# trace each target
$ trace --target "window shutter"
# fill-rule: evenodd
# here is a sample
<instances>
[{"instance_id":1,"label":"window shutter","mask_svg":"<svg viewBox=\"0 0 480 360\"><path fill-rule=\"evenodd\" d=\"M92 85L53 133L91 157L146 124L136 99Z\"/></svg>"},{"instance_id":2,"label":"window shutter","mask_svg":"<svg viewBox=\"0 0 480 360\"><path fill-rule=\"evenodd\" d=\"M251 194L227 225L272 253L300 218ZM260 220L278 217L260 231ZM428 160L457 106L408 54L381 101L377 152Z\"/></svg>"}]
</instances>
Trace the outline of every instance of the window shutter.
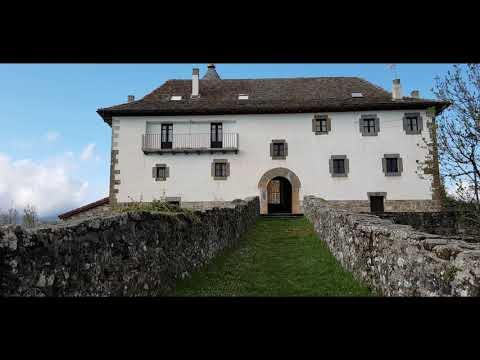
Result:
<instances>
[{"instance_id":1,"label":"window shutter","mask_svg":"<svg viewBox=\"0 0 480 360\"><path fill-rule=\"evenodd\" d=\"M284 143L284 156L287 157L288 155L288 143Z\"/></svg>"},{"instance_id":2,"label":"window shutter","mask_svg":"<svg viewBox=\"0 0 480 360\"><path fill-rule=\"evenodd\" d=\"M386 175L387 171L386 160L385 158L382 158L382 170Z\"/></svg>"},{"instance_id":3,"label":"window shutter","mask_svg":"<svg viewBox=\"0 0 480 360\"><path fill-rule=\"evenodd\" d=\"M315 116L312 120L312 132L316 132L316 119Z\"/></svg>"},{"instance_id":4,"label":"window shutter","mask_svg":"<svg viewBox=\"0 0 480 360\"><path fill-rule=\"evenodd\" d=\"M326 118L326 122L327 130L329 133L331 130L331 118L329 116Z\"/></svg>"},{"instance_id":5,"label":"window shutter","mask_svg":"<svg viewBox=\"0 0 480 360\"><path fill-rule=\"evenodd\" d=\"M329 170L330 174L333 174L333 159L329 159Z\"/></svg>"},{"instance_id":6,"label":"window shutter","mask_svg":"<svg viewBox=\"0 0 480 360\"><path fill-rule=\"evenodd\" d=\"M215 177L215 162L212 162L211 167L211 176L214 177Z\"/></svg>"},{"instance_id":7,"label":"window shutter","mask_svg":"<svg viewBox=\"0 0 480 360\"><path fill-rule=\"evenodd\" d=\"M274 156L273 149L273 143L270 143L270 156L274 157L272 156Z\"/></svg>"},{"instance_id":8,"label":"window shutter","mask_svg":"<svg viewBox=\"0 0 480 360\"><path fill-rule=\"evenodd\" d=\"M348 174L349 172L349 160L347 157L344 161L345 170L345 174Z\"/></svg>"},{"instance_id":9,"label":"window shutter","mask_svg":"<svg viewBox=\"0 0 480 360\"><path fill-rule=\"evenodd\" d=\"M419 132L423 131L423 117L419 115L418 118L418 128Z\"/></svg>"},{"instance_id":10,"label":"window shutter","mask_svg":"<svg viewBox=\"0 0 480 360\"><path fill-rule=\"evenodd\" d=\"M409 133L409 129L407 116L404 116L403 119L403 128L407 134Z\"/></svg>"},{"instance_id":11,"label":"window shutter","mask_svg":"<svg viewBox=\"0 0 480 360\"><path fill-rule=\"evenodd\" d=\"M362 134L364 133L364 129L363 127L364 123L364 119L362 118L360 118L359 123L359 129Z\"/></svg>"},{"instance_id":12,"label":"window shutter","mask_svg":"<svg viewBox=\"0 0 480 360\"><path fill-rule=\"evenodd\" d=\"M229 177L230 175L230 163L227 162L226 165L226 177Z\"/></svg>"},{"instance_id":13,"label":"window shutter","mask_svg":"<svg viewBox=\"0 0 480 360\"><path fill-rule=\"evenodd\" d=\"M402 158L398 158L397 160L398 168L398 172L401 173L403 172L403 163Z\"/></svg>"},{"instance_id":14,"label":"window shutter","mask_svg":"<svg viewBox=\"0 0 480 360\"><path fill-rule=\"evenodd\" d=\"M157 178L157 168L155 165L152 169L152 176L153 178Z\"/></svg>"},{"instance_id":15,"label":"window shutter","mask_svg":"<svg viewBox=\"0 0 480 360\"><path fill-rule=\"evenodd\" d=\"M168 178L169 176L169 167L167 167L169 166L165 167L165 178Z\"/></svg>"},{"instance_id":16,"label":"window shutter","mask_svg":"<svg viewBox=\"0 0 480 360\"><path fill-rule=\"evenodd\" d=\"M380 130L379 122L379 118L377 116L375 119L375 133L377 134Z\"/></svg>"}]
</instances>

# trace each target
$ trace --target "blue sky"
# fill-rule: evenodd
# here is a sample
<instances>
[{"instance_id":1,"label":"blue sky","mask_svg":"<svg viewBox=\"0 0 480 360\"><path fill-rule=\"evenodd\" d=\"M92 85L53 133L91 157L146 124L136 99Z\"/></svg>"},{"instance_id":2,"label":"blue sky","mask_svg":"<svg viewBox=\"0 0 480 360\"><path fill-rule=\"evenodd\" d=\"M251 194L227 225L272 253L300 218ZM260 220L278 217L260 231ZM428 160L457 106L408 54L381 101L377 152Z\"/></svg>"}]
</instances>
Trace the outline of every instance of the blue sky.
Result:
<instances>
[{"instance_id":1,"label":"blue sky","mask_svg":"<svg viewBox=\"0 0 480 360\"><path fill-rule=\"evenodd\" d=\"M169 79L190 79L192 67L199 67L201 76L206 72L206 64L0 64L0 120L1 124L0 141L0 211L12 205L21 208L28 203L36 206L42 216L50 216L107 196L109 183L110 129L96 113L96 109L126 102L127 95L132 94L139 99ZM217 64L217 70L222 78L312 77L329 76L360 76L390 91L394 74L386 64ZM421 97L435 98L431 92L435 76L445 74L451 64L396 64L396 73L401 80L403 94L408 95L411 90L419 89Z\"/></svg>"}]
</instances>

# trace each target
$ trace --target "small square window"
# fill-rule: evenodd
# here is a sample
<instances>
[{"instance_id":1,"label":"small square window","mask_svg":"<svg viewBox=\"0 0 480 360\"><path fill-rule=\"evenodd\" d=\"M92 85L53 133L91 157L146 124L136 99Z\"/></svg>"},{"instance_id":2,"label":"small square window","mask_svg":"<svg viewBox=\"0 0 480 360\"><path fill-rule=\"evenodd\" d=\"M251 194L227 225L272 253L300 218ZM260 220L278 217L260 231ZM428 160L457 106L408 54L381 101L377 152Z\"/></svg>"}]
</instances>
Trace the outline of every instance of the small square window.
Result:
<instances>
[{"instance_id":1,"label":"small square window","mask_svg":"<svg viewBox=\"0 0 480 360\"><path fill-rule=\"evenodd\" d=\"M420 114L421 113L405 113L403 119L403 127L406 134L409 135L421 134L421 133L423 129L423 120Z\"/></svg>"},{"instance_id":2,"label":"small square window","mask_svg":"<svg viewBox=\"0 0 480 360\"><path fill-rule=\"evenodd\" d=\"M166 181L166 180L169 176L169 168L164 164L156 164L153 168L153 170L152 175L156 182L157 181Z\"/></svg>"},{"instance_id":3,"label":"small square window","mask_svg":"<svg viewBox=\"0 0 480 360\"><path fill-rule=\"evenodd\" d=\"M315 134L316 135L324 135L328 134L331 130L331 120L329 116L325 115L315 114L313 119L312 120L312 130Z\"/></svg>"},{"instance_id":4,"label":"small square window","mask_svg":"<svg viewBox=\"0 0 480 360\"><path fill-rule=\"evenodd\" d=\"M273 160L285 160L288 155L288 145L285 140L273 140L270 144L270 156L271 156Z\"/></svg>"},{"instance_id":5,"label":"small square window","mask_svg":"<svg viewBox=\"0 0 480 360\"><path fill-rule=\"evenodd\" d=\"M403 171L403 161L399 154L385 154L383 159L382 160L382 164L383 172L384 172L386 176L400 176Z\"/></svg>"},{"instance_id":6,"label":"small square window","mask_svg":"<svg viewBox=\"0 0 480 360\"><path fill-rule=\"evenodd\" d=\"M408 117L407 118L407 125L409 130L413 132L417 132L419 130L418 117L416 116L410 116Z\"/></svg>"},{"instance_id":7,"label":"small square window","mask_svg":"<svg viewBox=\"0 0 480 360\"><path fill-rule=\"evenodd\" d=\"M329 170L332 177L348 177L349 169L349 161L346 155L332 155L329 161Z\"/></svg>"},{"instance_id":8,"label":"small square window","mask_svg":"<svg viewBox=\"0 0 480 360\"><path fill-rule=\"evenodd\" d=\"M361 115L359 123L360 127L360 131L362 134L362 136L378 136L378 134L380 130L380 122L379 117L375 114L370 114L368 115Z\"/></svg>"},{"instance_id":9,"label":"small square window","mask_svg":"<svg viewBox=\"0 0 480 360\"><path fill-rule=\"evenodd\" d=\"M230 175L230 165L226 159L217 159L212 162L211 167L211 176L212 176L214 180L227 180Z\"/></svg>"}]
</instances>

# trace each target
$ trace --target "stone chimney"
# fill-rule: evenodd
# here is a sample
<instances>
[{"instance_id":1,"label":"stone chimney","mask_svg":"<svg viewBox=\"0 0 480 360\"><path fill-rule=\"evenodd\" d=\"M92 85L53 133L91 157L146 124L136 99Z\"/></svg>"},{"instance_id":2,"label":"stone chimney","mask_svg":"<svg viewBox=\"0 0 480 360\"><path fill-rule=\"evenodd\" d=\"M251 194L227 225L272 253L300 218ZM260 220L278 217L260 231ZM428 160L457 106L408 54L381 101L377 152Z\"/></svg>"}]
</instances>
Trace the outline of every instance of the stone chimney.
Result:
<instances>
[{"instance_id":1,"label":"stone chimney","mask_svg":"<svg viewBox=\"0 0 480 360\"><path fill-rule=\"evenodd\" d=\"M414 98L419 99L420 97L419 90L414 90L412 91L411 92L411 97Z\"/></svg>"},{"instance_id":2,"label":"stone chimney","mask_svg":"<svg viewBox=\"0 0 480 360\"><path fill-rule=\"evenodd\" d=\"M128 101L129 103L134 101L135 99L134 95L128 95Z\"/></svg>"},{"instance_id":3,"label":"stone chimney","mask_svg":"<svg viewBox=\"0 0 480 360\"><path fill-rule=\"evenodd\" d=\"M213 64L208 64L208 68L206 73L202 79L203 80L221 80L218 74L215 69L215 65Z\"/></svg>"},{"instance_id":4,"label":"stone chimney","mask_svg":"<svg viewBox=\"0 0 480 360\"><path fill-rule=\"evenodd\" d=\"M191 96L192 98L200 96L199 95L199 70L198 68L194 68L192 74L192 92Z\"/></svg>"},{"instance_id":5,"label":"stone chimney","mask_svg":"<svg viewBox=\"0 0 480 360\"><path fill-rule=\"evenodd\" d=\"M398 100L402 99L401 90L400 79L394 79L393 82L393 87L392 96L393 100Z\"/></svg>"}]
</instances>

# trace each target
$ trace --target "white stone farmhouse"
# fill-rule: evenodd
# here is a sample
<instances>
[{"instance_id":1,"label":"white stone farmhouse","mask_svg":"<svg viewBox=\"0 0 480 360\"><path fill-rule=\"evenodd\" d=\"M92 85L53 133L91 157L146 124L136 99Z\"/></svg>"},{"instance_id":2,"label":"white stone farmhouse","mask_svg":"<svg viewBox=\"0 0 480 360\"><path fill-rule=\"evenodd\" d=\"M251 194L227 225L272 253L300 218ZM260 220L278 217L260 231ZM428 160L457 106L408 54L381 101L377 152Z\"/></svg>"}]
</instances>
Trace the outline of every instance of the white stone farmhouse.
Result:
<instances>
[{"instance_id":1,"label":"white stone farmhouse","mask_svg":"<svg viewBox=\"0 0 480 360\"><path fill-rule=\"evenodd\" d=\"M438 211L441 192L433 124L436 116L450 104L444 102L420 98L417 90L408 97L401 96L400 80L394 80L391 93L359 77L274 78L264 79L221 79L212 63L201 80L198 68L193 70L192 78L187 80L169 80L139 101L130 96L127 103L97 110L99 114L112 129L110 204L159 199L177 203L183 207L204 208L251 196L259 196L262 214L277 212L302 213L302 200L305 195L318 196L339 206L361 211Z\"/></svg>"}]
</instances>

